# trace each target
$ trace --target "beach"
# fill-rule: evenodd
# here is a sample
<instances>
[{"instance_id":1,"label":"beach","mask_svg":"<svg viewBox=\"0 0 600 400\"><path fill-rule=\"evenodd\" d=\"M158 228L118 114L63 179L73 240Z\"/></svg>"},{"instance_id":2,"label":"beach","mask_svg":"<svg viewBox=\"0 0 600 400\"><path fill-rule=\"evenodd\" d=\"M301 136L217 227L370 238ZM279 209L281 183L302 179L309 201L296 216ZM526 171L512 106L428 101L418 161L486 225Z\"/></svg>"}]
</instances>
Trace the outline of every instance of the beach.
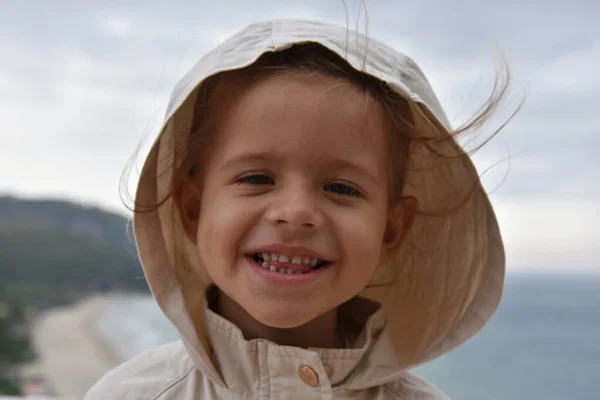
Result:
<instances>
[{"instance_id":1,"label":"beach","mask_svg":"<svg viewBox=\"0 0 600 400\"><path fill-rule=\"evenodd\" d=\"M73 306L49 310L42 315L35 325L32 334L32 343L39 356L39 361L25 368L24 373L34 379L39 379L49 392L43 394L51 394L64 399L82 399L89 388L102 376L109 370L120 363L119 357L115 354L114 349L97 334L95 327L95 320L114 299L106 296L93 296Z\"/></svg>"}]
</instances>

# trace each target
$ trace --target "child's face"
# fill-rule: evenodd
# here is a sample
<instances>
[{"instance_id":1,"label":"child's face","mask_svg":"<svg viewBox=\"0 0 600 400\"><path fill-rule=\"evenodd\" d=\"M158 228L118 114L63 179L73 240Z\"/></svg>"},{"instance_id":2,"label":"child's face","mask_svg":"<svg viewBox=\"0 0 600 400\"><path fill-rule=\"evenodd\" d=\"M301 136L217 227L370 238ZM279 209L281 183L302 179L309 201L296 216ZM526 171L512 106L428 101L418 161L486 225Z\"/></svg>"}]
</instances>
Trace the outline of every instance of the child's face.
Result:
<instances>
[{"instance_id":1,"label":"child's face","mask_svg":"<svg viewBox=\"0 0 600 400\"><path fill-rule=\"evenodd\" d=\"M340 85L339 80L321 75L305 76L288 74L272 76L251 85L240 82L229 82L218 88L215 96L217 108L211 116L217 135L203 166L201 194L188 187L183 190L181 202L184 215L195 215L200 205L199 220L190 222L202 260L210 276L219 288L261 323L274 327L289 328L301 325L333 309L357 294L367 285L380 262L398 243L407 213L396 209L391 220L388 207L387 128L382 112L376 103L350 85ZM326 262L321 268L311 268L315 258Z\"/></svg>"}]
</instances>

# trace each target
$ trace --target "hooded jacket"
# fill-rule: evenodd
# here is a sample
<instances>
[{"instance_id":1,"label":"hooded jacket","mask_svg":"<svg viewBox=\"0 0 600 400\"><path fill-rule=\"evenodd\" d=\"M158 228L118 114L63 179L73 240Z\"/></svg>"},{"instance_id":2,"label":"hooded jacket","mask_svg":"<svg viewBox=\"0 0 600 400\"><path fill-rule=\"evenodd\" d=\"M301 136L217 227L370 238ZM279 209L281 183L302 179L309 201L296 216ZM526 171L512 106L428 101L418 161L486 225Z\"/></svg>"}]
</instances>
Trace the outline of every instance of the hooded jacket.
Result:
<instances>
[{"instance_id":1,"label":"hooded jacket","mask_svg":"<svg viewBox=\"0 0 600 400\"><path fill-rule=\"evenodd\" d=\"M160 209L134 215L134 228L139 254L148 283L159 306L180 333L181 340L149 351L131 359L104 376L88 392L85 400L293 399L447 399L441 392L410 372L412 368L438 357L462 344L482 328L492 316L500 301L504 276L504 251L495 215L471 162L455 141L434 142L437 151L456 156L434 165L415 148L409 157L413 167L407 176L405 191L416 197L425 209L436 209L438 203L469 193L468 200L458 209L443 216L423 214L417 218L408 239L413 245L403 247L391 263L377 268L369 289L340 307L340 316L363 328L357 338L344 349L299 348L279 345L264 339L246 340L236 326L211 310L210 299L216 290L207 274L198 277L191 291L174 269L174 244L168 239L175 237L187 246L181 227L172 217L175 205L169 200ZM182 131L189 125L198 88L206 78L219 72L248 66L266 52L277 52L301 43L317 43L341 56L352 66L377 78L418 107L417 123L434 125L441 134L447 134L451 127L433 91L422 72L410 58L374 40L344 28L317 22L294 20L276 20L250 25L204 56L175 87L160 135L145 161L135 201L150 204L162 198L172 174L172 153ZM197 330L192 322L192 315L205 321L205 329Z\"/></svg>"}]
</instances>

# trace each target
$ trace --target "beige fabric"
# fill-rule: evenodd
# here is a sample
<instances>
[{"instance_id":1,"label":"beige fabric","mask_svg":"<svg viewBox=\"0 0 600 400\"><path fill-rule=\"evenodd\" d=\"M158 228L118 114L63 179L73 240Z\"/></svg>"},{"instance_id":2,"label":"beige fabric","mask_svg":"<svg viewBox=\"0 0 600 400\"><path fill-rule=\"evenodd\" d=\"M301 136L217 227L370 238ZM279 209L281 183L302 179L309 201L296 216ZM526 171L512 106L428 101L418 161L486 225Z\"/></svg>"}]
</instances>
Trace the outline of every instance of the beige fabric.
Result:
<instances>
[{"instance_id":1,"label":"beige fabric","mask_svg":"<svg viewBox=\"0 0 600 400\"><path fill-rule=\"evenodd\" d=\"M173 268L176 255L174 242L185 252L187 262L200 263L180 227L171 201L166 201L159 211L135 214L134 221L135 236L147 279L158 304L178 330L183 346L176 344L155 351L136 359L110 374L90 392L89 399L262 398L366 398L372 399L395 398L443 398L441 394L406 371L461 345L483 327L493 314L500 300L504 276L504 250L494 213L471 162L453 140L434 143L435 151L452 157L443 161L432 161L424 146L415 145L411 150L406 192L418 198L425 214L419 215L405 245L391 264L379 267L373 279L374 288L365 291L355 303L357 313L371 301L381 306L381 310L364 318L369 321L353 350L304 350L281 346L262 340L245 341L237 328L210 312L206 306L206 290L211 284L209 276L184 276ZM416 123L422 126L435 126L441 136L451 127L424 75L412 60L380 43L344 28L310 21L280 20L253 24L235 35L201 59L175 88L165 119L165 124L144 165L136 197L138 205L153 204L165 197L173 171L173 147L185 143L198 87L204 79L218 72L247 66L265 52L283 50L297 43L316 42L345 58L353 67L377 77L413 104ZM303 383L296 370L301 363L310 366L319 377L319 385L313 388ZM191 313L207 321L205 330L197 333L192 323ZM333 377L328 379L323 366L325 360L333 364ZM436 216L430 213L455 208L466 200L457 211Z\"/></svg>"},{"instance_id":2,"label":"beige fabric","mask_svg":"<svg viewBox=\"0 0 600 400\"><path fill-rule=\"evenodd\" d=\"M207 376L192 360L189 353L180 341L169 344L136 357L110 372L89 391L84 400L133 399L155 400L206 399L304 399L351 399L370 400L393 399L448 399L440 391L409 372L400 372L398 361L394 354L392 340L385 326L385 319L382 309L368 316L364 329L351 348L343 349L303 349L278 345L266 340L245 341L240 330L228 321L208 309L205 313L208 337L214 348L212 363L219 372L223 381L220 385ZM356 299L357 306L373 307L366 299ZM301 371L308 371L308 376L315 380L307 379Z\"/></svg>"}]
</instances>

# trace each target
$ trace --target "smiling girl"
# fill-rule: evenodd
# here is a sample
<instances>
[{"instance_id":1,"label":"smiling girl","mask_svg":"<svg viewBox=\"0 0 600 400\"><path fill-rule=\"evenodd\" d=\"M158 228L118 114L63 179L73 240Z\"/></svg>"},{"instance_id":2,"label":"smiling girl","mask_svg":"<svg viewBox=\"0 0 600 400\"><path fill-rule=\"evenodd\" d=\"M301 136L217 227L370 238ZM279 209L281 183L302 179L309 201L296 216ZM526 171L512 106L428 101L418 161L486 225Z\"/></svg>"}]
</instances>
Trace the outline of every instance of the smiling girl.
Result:
<instances>
[{"instance_id":1,"label":"smiling girl","mask_svg":"<svg viewBox=\"0 0 600 400\"><path fill-rule=\"evenodd\" d=\"M88 392L87 399L440 399L446 396L408 371L461 345L484 326L500 302L504 272L504 251L495 216L472 163L454 137L487 121L506 87L500 87L466 128L452 129L425 76L411 59L372 39L340 27L308 21L286 20L252 24L203 57L174 89L162 130L145 161L136 195L134 226L140 258L156 301L178 331L182 340L144 353L111 371Z\"/></svg>"}]
</instances>

